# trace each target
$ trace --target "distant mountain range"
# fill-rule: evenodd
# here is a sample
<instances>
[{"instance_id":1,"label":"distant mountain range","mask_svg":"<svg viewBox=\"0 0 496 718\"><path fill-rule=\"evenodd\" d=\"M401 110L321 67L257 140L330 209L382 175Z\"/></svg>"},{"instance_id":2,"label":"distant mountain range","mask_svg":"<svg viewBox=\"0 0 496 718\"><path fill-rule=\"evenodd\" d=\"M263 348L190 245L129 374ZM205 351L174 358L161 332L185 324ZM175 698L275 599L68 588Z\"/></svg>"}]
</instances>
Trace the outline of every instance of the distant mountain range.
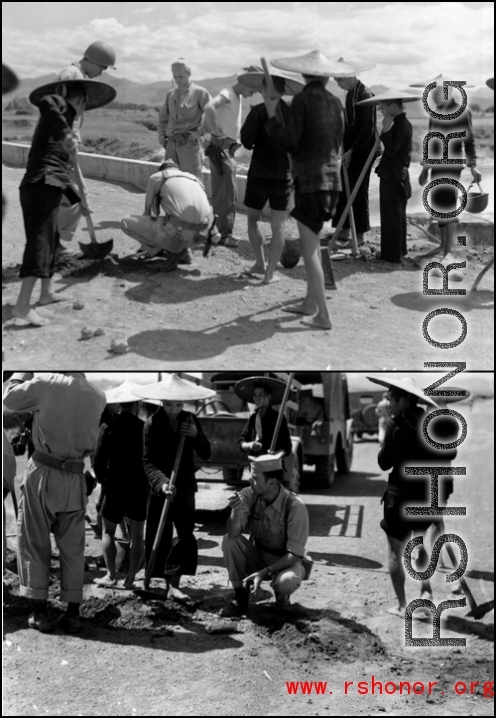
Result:
<instances>
[{"instance_id":1,"label":"distant mountain range","mask_svg":"<svg viewBox=\"0 0 496 718\"><path fill-rule=\"evenodd\" d=\"M117 92L116 101L123 103L145 104L155 106L161 105L164 101L166 92L173 87L172 80L143 84L133 82L124 78L117 77L111 73L105 72L100 79L115 88ZM18 87L10 96L5 96L3 104L13 96L26 97L36 88L55 80L56 73L35 78L23 78ZM236 75L200 80L193 78L194 82L208 90L213 97L225 87L234 84L236 80ZM470 104L479 104L483 109L493 104L494 94L489 88L480 88L476 97L470 94ZM327 89L342 100L345 94L334 81L330 80L327 85ZM370 86L371 91L377 94L387 88L381 85ZM249 100L249 104L253 104L253 100ZM259 102L261 96L257 96ZM416 108L414 114L417 114Z\"/></svg>"}]
</instances>

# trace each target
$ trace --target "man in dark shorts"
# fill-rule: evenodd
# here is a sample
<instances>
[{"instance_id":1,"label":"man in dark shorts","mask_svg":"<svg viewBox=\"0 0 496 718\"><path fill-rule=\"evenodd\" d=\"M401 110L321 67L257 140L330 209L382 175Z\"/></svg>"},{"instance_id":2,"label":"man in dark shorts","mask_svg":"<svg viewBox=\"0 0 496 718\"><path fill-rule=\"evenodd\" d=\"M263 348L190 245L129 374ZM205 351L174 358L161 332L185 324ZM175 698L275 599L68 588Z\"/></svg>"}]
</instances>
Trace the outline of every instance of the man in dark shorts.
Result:
<instances>
[{"instance_id":1,"label":"man in dark shorts","mask_svg":"<svg viewBox=\"0 0 496 718\"><path fill-rule=\"evenodd\" d=\"M134 587L134 580L142 561L144 553L144 530L146 517L148 493L148 483L143 464L143 440L144 422L139 418L140 400L130 392L138 385L126 381L120 386L107 392L107 403L120 404L121 412L115 416L108 432L104 434L94 457L94 463L107 466L106 477L104 483L104 497L100 511L103 522L102 550L107 570L107 574L101 578L95 579L95 583L103 587L121 587L129 590ZM116 553L115 536L116 528L125 518L129 520L131 541L129 570L123 584L119 586L116 568Z\"/></svg>"},{"instance_id":2,"label":"man in dark shorts","mask_svg":"<svg viewBox=\"0 0 496 718\"><path fill-rule=\"evenodd\" d=\"M291 105L288 127L284 127L276 115L279 100L266 97L265 101L269 117L267 128L270 138L278 141L292 156L295 193L295 207L290 214L297 220L300 237L300 246L307 276L307 294L302 302L285 307L284 311L305 316L301 323L314 329L331 330L332 324L326 302L324 276L318 235L322 229L324 222L332 218L341 188L339 173L339 155L343 134L342 107L340 101L325 89L329 77L353 76L355 70L344 63L330 62L321 52L315 51L304 56L272 61L272 64L281 69L301 73L306 83L304 90L295 96Z\"/></svg>"},{"instance_id":3,"label":"man in dark shorts","mask_svg":"<svg viewBox=\"0 0 496 718\"><path fill-rule=\"evenodd\" d=\"M369 377L372 381L388 387L387 397L389 414L392 420L387 426L385 438L378 455L378 464L383 471L391 469L388 479L388 488L383 498L385 515L380 524L387 536L389 547L389 572L399 604L388 609L388 613L404 617L407 604L405 592L405 573L403 565L405 546L413 535L425 534L429 527L437 521L436 517L404 516L405 506L422 505L427 506L431 504L430 482L427 476L413 477L404 473L405 466L449 466L456 455L456 450L434 450L422 435L422 428L425 412L417 405L420 401L438 409L434 401L424 395L422 389L416 385L412 379L384 378L378 379ZM453 488L453 480L449 477L440 477L439 505L444 505ZM424 545L418 545L417 570L425 570L428 564L428 556ZM421 582L420 598L432 600L432 589L429 579ZM433 426L436 431L435 422L440 420L433 420ZM421 613L419 608L416 615Z\"/></svg>"},{"instance_id":4,"label":"man in dark shorts","mask_svg":"<svg viewBox=\"0 0 496 718\"><path fill-rule=\"evenodd\" d=\"M274 282L280 278L275 270L284 248L284 226L291 193L291 172L289 158L284 148L268 136L266 129L268 115L264 102L252 107L241 129L240 139L244 147L253 151L248 173L244 203L248 210L248 235L255 257L255 264L249 273L265 275L262 284ZM276 96L279 100L279 110L286 125L289 120L289 106L281 99L284 94L294 94L304 88L304 84L291 78L286 78L283 73L275 72L271 74ZM271 211L271 220L272 236L270 243L268 264L265 266L264 247L264 238L260 223L262 211L268 200ZM253 68L237 78L242 82L251 84L265 97L269 95L262 69Z\"/></svg>"}]
</instances>

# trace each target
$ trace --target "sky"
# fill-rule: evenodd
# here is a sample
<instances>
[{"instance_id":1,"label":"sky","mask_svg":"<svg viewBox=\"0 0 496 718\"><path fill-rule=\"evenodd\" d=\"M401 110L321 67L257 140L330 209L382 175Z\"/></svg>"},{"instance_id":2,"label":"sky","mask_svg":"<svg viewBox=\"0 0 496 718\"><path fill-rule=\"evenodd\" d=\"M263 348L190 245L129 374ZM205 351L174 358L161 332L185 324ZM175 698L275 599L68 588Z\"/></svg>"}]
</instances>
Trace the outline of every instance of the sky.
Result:
<instances>
[{"instance_id":1,"label":"sky","mask_svg":"<svg viewBox=\"0 0 496 718\"><path fill-rule=\"evenodd\" d=\"M258 62L261 56L271 59L300 55L318 49L334 60L340 58L375 63L376 68L363 74L363 82L402 88L415 81L427 81L441 72L479 87L493 74L493 40L494 6L492 2L257 2L231 3L209 2L86 2L82 3L4 2L2 6L2 32L3 60L23 79L51 73L81 58L90 41L104 40L113 46L117 54L116 76L140 83L149 83L171 79L170 64L177 56L184 56L192 67L192 80L228 76L245 66Z\"/></svg>"}]
</instances>

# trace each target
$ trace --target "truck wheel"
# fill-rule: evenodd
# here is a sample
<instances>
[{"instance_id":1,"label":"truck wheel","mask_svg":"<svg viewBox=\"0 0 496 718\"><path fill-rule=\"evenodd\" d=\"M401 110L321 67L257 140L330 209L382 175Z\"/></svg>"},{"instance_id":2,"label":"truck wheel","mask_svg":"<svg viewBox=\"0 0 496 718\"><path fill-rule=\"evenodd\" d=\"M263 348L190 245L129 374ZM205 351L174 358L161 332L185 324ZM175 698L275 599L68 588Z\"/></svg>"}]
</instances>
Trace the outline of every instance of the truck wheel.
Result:
<instances>
[{"instance_id":1,"label":"truck wheel","mask_svg":"<svg viewBox=\"0 0 496 718\"><path fill-rule=\"evenodd\" d=\"M244 471L244 467L237 467L235 468L223 468L223 478L226 484L233 485L239 484L241 482Z\"/></svg>"},{"instance_id":2,"label":"truck wheel","mask_svg":"<svg viewBox=\"0 0 496 718\"><path fill-rule=\"evenodd\" d=\"M336 448L336 457L337 473L342 474L346 474L350 472L352 463L353 453L353 441L351 440L346 448L343 448L343 441L341 435L338 438Z\"/></svg>"},{"instance_id":3,"label":"truck wheel","mask_svg":"<svg viewBox=\"0 0 496 718\"><path fill-rule=\"evenodd\" d=\"M334 455L328 455L324 456L315 456L315 484L321 488L328 488L334 483L335 475L335 459Z\"/></svg>"}]
</instances>

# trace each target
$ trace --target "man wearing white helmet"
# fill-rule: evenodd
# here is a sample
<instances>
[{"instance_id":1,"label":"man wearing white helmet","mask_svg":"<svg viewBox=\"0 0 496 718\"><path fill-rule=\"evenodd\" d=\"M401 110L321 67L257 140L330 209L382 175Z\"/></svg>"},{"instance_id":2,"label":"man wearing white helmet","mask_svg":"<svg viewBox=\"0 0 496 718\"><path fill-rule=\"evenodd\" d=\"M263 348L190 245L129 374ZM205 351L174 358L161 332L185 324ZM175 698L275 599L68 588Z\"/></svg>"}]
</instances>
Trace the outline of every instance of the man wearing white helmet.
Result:
<instances>
[{"instance_id":1,"label":"man wearing white helmet","mask_svg":"<svg viewBox=\"0 0 496 718\"><path fill-rule=\"evenodd\" d=\"M86 79L93 79L100 76L108 68L115 69L116 54L112 47L106 43L99 41L95 41L89 45L80 61L72 63L60 71L56 77L56 81ZM80 202L72 206L64 195L61 201L58 216L58 225L60 236L60 247L58 251L58 256L72 255L71 251L66 243L72 240L76 232L82 213ZM80 129L83 122L84 113L73 123L73 129L77 136L77 140L81 143Z\"/></svg>"}]
</instances>

